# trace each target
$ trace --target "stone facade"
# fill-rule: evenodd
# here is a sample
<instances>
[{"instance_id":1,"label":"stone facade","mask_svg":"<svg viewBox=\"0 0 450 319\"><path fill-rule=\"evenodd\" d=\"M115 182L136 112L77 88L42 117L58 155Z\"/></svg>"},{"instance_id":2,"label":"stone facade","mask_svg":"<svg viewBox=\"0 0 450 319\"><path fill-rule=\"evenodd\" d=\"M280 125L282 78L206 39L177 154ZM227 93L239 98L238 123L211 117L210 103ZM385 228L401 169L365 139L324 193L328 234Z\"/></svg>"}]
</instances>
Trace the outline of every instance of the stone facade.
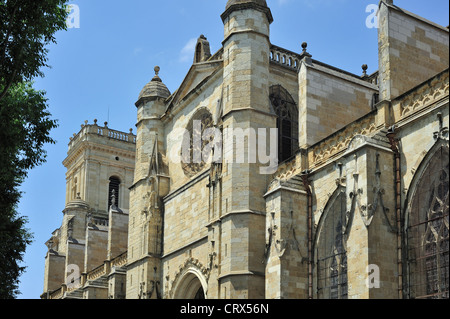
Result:
<instances>
[{"instance_id":1,"label":"stone facade","mask_svg":"<svg viewBox=\"0 0 450 319\"><path fill-rule=\"evenodd\" d=\"M99 265L103 269L105 263L110 263L119 258L126 252L128 243L128 220L129 192L128 187L132 184L134 176L136 136L132 132L126 133L109 129L106 122L104 126L99 126L96 119L93 124L84 123L79 133L74 135L70 140L68 154L63 163L67 169L66 178L67 182L66 197L66 205L63 211L63 221L61 227L53 232L52 236L46 243L49 250L46 256L45 267L44 291L43 298L50 298L50 292L69 298L80 298L84 296L91 298L108 298L108 289L107 280L95 282L96 277L99 273ZM121 183L114 188L115 195L110 194L111 185L111 177L117 178ZM114 195L114 202L124 209L120 209L114 205L107 207ZM124 288L121 295L125 295ZM124 270L122 276L126 276Z\"/></svg>"},{"instance_id":2,"label":"stone facade","mask_svg":"<svg viewBox=\"0 0 450 319\"><path fill-rule=\"evenodd\" d=\"M67 198L63 224L48 243L43 298L214 299L311 299L448 298L448 129L449 125L448 30L395 6L391 1L380 1L379 25L379 71L369 74L355 75L313 59L304 42L302 52L297 53L272 45L270 39L271 11L264 0L229 1L221 17L224 24L223 48L211 55L209 43L203 34L198 40L192 66L179 88L171 94L155 69L156 76L142 89L137 102L137 136L86 124L69 145L69 156L64 162L67 168ZM271 171L269 156L273 140L269 134L278 131L280 163ZM112 175L120 180L118 205L110 197L108 183ZM215 161L195 157L209 146ZM74 276L70 265L81 265L80 276Z\"/></svg>"}]
</instances>

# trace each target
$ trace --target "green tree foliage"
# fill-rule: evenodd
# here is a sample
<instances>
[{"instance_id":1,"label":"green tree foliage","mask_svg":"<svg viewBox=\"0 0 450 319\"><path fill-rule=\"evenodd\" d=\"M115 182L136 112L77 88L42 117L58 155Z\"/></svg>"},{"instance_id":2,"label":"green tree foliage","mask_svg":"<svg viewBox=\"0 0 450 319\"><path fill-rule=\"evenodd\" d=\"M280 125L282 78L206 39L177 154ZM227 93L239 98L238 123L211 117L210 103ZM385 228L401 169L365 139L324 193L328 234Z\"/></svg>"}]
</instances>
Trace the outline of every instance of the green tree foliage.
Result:
<instances>
[{"instance_id":1,"label":"green tree foliage","mask_svg":"<svg viewBox=\"0 0 450 319\"><path fill-rule=\"evenodd\" d=\"M46 45L50 43L55 43L55 39L54 35L58 30L67 30L66 19L68 14L66 4L68 0L0 0L0 86L2 86L0 93L0 100L4 98L6 93L13 84L25 81L31 81L35 77L43 75L41 68L47 66L47 52Z\"/></svg>"},{"instance_id":2,"label":"green tree foliage","mask_svg":"<svg viewBox=\"0 0 450 319\"><path fill-rule=\"evenodd\" d=\"M34 90L30 81L37 76L43 76L42 67L48 67L46 44L55 43L54 34L59 30L65 30L67 15L66 0L0 0L0 299L16 298L18 292L19 277L26 268L20 265L27 246L31 243L32 235L26 227L27 219L19 216L17 209L21 194L19 188L26 177L29 170L45 162L46 154L44 147L45 143L56 143L50 136L50 131L57 126L47 109L47 100L44 92Z\"/></svg>"},{"instance_id":3,"label":"green tree foliage","mask_svg":"<svg viewBox=\"0 0 450 319\"><path fill-rule=\"evenodd\" d=\"M47 100L44 92L34 90L31 84L27 82L13 85L4 99L0 101L0 243L0 298L14 298L18 292L18 279L25 268L20 266L27 245L31 243L32 236L25 227L27 218L19 217L16 208L21 196L19 187L26 177L29 170L45 162L46 154L44 147L46 143L56 143L50 136L50 131L57 126L56 121L49 118L51 114L47 111Z\"/></svg>"}]
</instances>

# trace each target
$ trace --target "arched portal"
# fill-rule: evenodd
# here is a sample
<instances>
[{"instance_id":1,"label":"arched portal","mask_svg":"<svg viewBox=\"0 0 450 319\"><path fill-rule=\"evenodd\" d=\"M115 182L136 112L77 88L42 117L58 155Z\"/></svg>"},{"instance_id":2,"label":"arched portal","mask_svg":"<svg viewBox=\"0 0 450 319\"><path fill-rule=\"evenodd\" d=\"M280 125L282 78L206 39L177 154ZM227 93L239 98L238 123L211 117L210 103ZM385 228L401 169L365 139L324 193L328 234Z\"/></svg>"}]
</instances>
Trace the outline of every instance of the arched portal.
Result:
<instances>
[{"instance_id":1,"label":"arched portal","mask_svg":"<svg viewBox=\"0 0 450 319\"><path fill-rule=\"evenodd\" d=\"M198 273L196 269L191 268L186 271L184 275L176 286L175 289L174 299L206 299L206 283L202 275Z\"/></svg>"}]
</instances>

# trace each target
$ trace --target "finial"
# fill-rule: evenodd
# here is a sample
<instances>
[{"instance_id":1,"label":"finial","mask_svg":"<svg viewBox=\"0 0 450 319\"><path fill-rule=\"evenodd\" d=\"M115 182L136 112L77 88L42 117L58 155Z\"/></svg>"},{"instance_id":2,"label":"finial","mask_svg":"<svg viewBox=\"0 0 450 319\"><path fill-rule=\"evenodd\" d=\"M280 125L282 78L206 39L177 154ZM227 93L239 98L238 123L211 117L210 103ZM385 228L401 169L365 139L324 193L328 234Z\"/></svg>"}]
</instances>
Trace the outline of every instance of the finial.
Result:
<instances>
[{"instance_id":1,"label":"finial","mask_svg":"<svg viewBox=\"0 0 450 319\"><path fill-rule=\"evenodd\" d=\"M162 82L159 76L160 68L159 66L156 66L154 67L155 75L152 80L152 82L158 81L156 82Z\"/></svg>"},{"instance_id":2,"label":"finial","mask_svg":"<svg viewBox=\"0 0 450 319\"><path fill-rule=\"evenodd\" d=\"M95 119L94 120L94 125L97 125L97 121L99 120Z\"/></svg>"},{"instance_id":3,"label":"finial","mask_svg":"<svg viewBox=\"0 0 450 319\"><path fill-rule=\"evenodd\" d=\"M133 134L133 128L130 128L129 130L130 134Z\"/></svg>"},{"instance_id":4,"label":"finial","mask_svg":"<svg viewBox=\"0 0 450 319\"><path fill-rule=\"evenodd\" d=\"M363 64L362 67L363 73L363 77L367 76L368 65L367 64Z\"/></svg>"},{"instance_id":5,"label":"finial","mask_svg":"<svg viewBox=\"0 0 450 319\"><path fill-rule=\"evenodd\" d=\"M307 62L308 60L310 64L311 63L311 59L309 59L313 56L307 52L307 48L308 46L307 42L303 42L301 46L302 46L303 52L302 50L302 55L307 57Z\"/></svg>"},{"instance_id":6,"label":"finial","mask_svg":"<svg viewBox=\"0 0 450 319\"><path fill-rule=\"evenodd\" d=\"M108 125L108 122L104 122L104 125L107 129Z\"/></svg>"},{"instance_id":7,"label":"finial","mask_svg":"<svg viewBox=\"0 0 450 319\"><path fill-rule=\"evenodd\" d=\"M308 46L307 42L304 42L302 43L303 53L306 53L307 46Z\"/></svg>"}]
</instances>

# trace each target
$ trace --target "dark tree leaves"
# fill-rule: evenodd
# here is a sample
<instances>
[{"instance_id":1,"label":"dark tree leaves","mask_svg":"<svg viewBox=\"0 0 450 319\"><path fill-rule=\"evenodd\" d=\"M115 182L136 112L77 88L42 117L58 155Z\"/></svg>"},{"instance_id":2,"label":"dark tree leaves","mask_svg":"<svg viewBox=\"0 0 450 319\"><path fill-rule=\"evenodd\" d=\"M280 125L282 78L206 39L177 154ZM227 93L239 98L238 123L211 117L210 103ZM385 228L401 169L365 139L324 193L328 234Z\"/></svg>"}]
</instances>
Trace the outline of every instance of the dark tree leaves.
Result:
<instances>
[{"instance_id":1,"label":"dark tree leaves","mask_svg":"<svg viewBox=\"0 0 450 319\"><path fill-rule=\"evenodd\" d=\"M24 81L29 81L38 76L43 76L41 68L47 66L47 51L46 46L50 43L55 43L55 39L54 35L58 30L67 30L66 19L68 15L66 4L68 0L0 0L0 86L3 88L0 92L0 100L4 98L6 93L12 85Z\"/></svg>"},{"instance_id":2,"label":"dark tree leaves","mask_svg":"<svg viewBox=\"0 0 450 319\"><path fill-rule=\"evenodd\" d=\"M55 42L55 33L60 30L67 30L66 21L68 14L66 6L67 0L0 0L0 299L16 298L18 291L19 278L25 268L20 266L27 246L31 243L32 235L25 227L27 219L18 215L17 208L21 195L19 188L26 177L29 170L45 162L46 154L44 147L45 143L54 143L49 131L57 126L47 109L47 100L44 92L34 90L29 81L38 76L43 76L42 68L47 66L47 45Z\"/></svg>"},{"instance_id":3,"label":"dark tree leaves","mask_svg":"<svg viewBox=\"0 0 450 319\"><path fill-rule=\"evenodd\" d=\"M45 162L46 154L44 147L45 143L56 143L50 136L50 131L57 126L56 122L50 118L51 114L47 111L47 100L44 92L33 90L31 83L19 83L11 87L4 99L0 101L0 299L14 298L18 292L18 278L25 268L20 266L26 248L31 242L32 235L25 228L26 218L19 217L16 208L21 196L19 187L26 177L29 170Z\"/></svg>"}]
</instances>

